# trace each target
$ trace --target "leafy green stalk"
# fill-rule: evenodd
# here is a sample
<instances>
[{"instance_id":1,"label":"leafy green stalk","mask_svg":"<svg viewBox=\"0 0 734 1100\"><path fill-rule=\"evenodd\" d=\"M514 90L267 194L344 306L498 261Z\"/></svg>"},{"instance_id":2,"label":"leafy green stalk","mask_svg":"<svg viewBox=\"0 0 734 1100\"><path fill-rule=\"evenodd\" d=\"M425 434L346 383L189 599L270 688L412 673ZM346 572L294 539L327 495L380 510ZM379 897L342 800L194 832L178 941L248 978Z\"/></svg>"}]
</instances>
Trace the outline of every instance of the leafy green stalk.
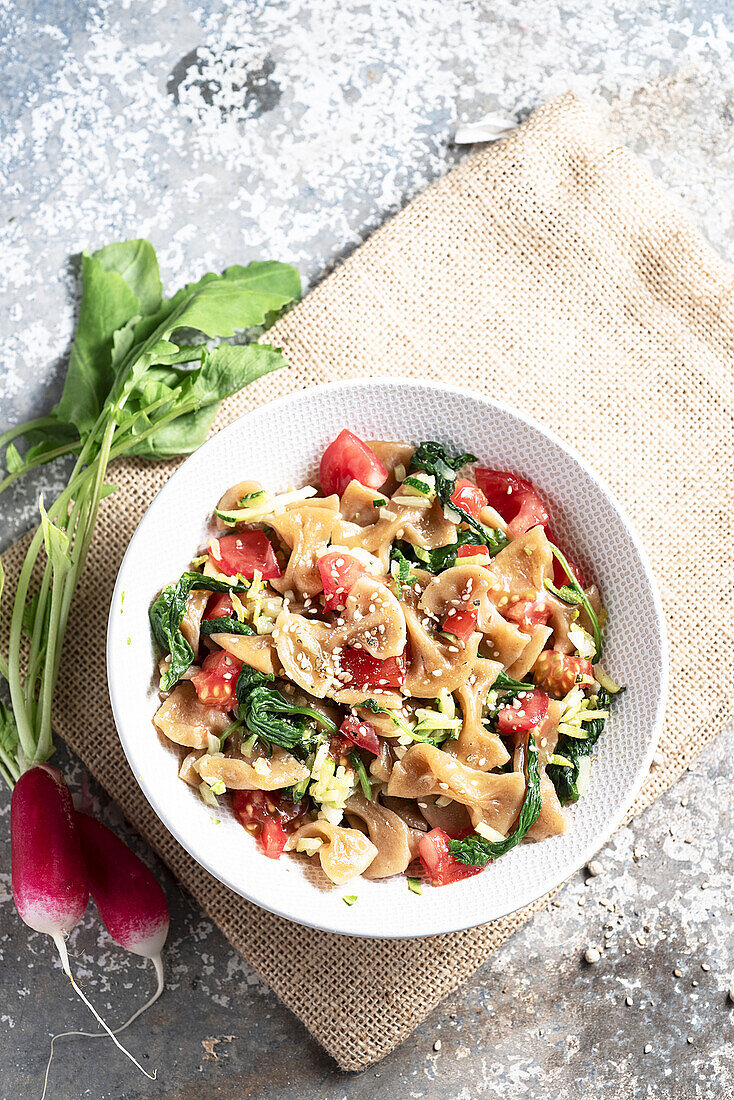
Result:
<instances>
[{"instance_id":1,"label":"leafy green stalk","mask_svg":"<svg viewBox=\"0 0 734 1100\"><path fill-rule=\"evenodd\" d=\"M13 786L20 776L20 769L17 762L17 753L19 741L17 728L12 713L0 702L0 773L9 786Z\"/></svg>"},{"instance_id":2,"label":"leafy green stalk","mask_svg":"<svg viewBox=\"0 0 734 1100\"><path fill-rule=\"evenodd\" d=\"M595 647L594 662L599 661L602 653L602 643L601 630L598 618L584 590L580 584L563 553L554 544L549 543L553 555L560 563L570 580L570 584L557 587L549 580L545 579L545 586L559 599L572 606L582 606L586 612L592 626Z\"/></svg>"},{"instance_id":3,"label":"leafy green stalk","mask_svg":"<svg viewBox=\"0 0 734 1100\"><path fill-rule=\"evenodd\" d=\"M532 682L525 682L517 680L510 676L504 671L500 670L492 686L492 688L502 692L509 691L530 691L534 690L535 686Z\"/></svg>"},{"instance_id":4,"label":"leafy green stalk","mask_svg":"<svg viewBox=\"0 0 734 1100\"><path fill-rule=\"evenodd\" d=\"M351 752L349 758L359 780L364 795L367 800L372 801L373 796L372 789L368 774L364 762L356 752Z\"/></svg>"},{"instance_id":5,"label":"leafy green stalk","mask_svg":"<svg viewBox=\"0 0 734 1100\"><path fill-rule=\"evenodd\" d=\"M155 600L149 611L151 626L156 640L165 653L170 654L170 665L160 678L160 690L169 692L194 661L194 652L181 630L188 597L194 589L216 592L242 592L247 590L248 585L228 582L194 572L186 572L173 584L167 586Z\"/></svg>"},{"instance_id":6,"label":"leafy green stalk","mask_svg":"<svg viewBox=\"0 0 734 1100\"><path fill-rule=\"evenodd\" d=\"M483 867L491 860L498 859L520 843L539 816L542 803L538 762L538 753L532 733L529 733L527 755L527 786L525 796L515 829L503 841L490 841L476 834L471 835L462 840L450 840L449 851L457 860L470 865Z\"/></svg>"},{"instance_id":7,"label":"leafy green stalk","mask_svg":"<svg viewBox=\"0 0 734 1100\"><path fill-rule=\"evenodd\" d=\"M447 545L431 549L426 549L412 544L403 540L396 541L391 548L390 560L397 562L400 569L404 561L408 567L415 565L435 575L457 564L459 547L468 543L476 542L476 536L471 530L457 531L456 541Z\"/></svg>"},{"instance_id":8,"label":"leafy green stalk","mask_svg":"<svg viewBox=\"0 0 734 1100\"><path fill-rule=\"evenodd\" d=\"M560 802L564 805L577 802L582 794L578 787L582 760L591 755L592 751L603 731L606 718L600 717L585 723L586 739L573 738L563 734L559 737L554 753L571 761L571 768L550 763L547 768L547 774L554 786ZM610 695L602 688L597 697L595 709L606 709L610 703Z\"/></svg>"},{"instance_id":9,"label":"leafy green stalk","mask_svg":"<svg viewBox=\"0 0 734 1100\"><path fill-rule=\"evenodd\" d=\"M315 738L315 731L308 725L307 718L333 734L337 729L336 724L316 709L290 702L280 691L263 683L251 687L240 701L239 715L247 728L265 742L283 747L291 752L295 749L308 750ZM241 695L238 678L238 700Z\"/></svg>"},{"instance_id":10,"label":"leafy green stalk","mask_svg":"<svg viewBox=\"0 0 734 1100\"><path fill-rule=\"evenodd\" d=\"M491 557L506 546L508 541L500 530L486 527L464 509L452 501L458 472L463 466L477 461L476 456L466 452L452 457L440 443L433 441L421 442L411 458L411 466L434 476L437 496L442 506L456 515L458 520L466 524L472 533L472 541L477 541L487 546Z\"/></svg>"},{"instance_id":11,"label":"leafy green stalk","mask_svg":"<svg viewBox=\"0 0 734 1100\"><path fill-rule=\"evenodd\" d=\"M201 624L201 634L208 635L223 633L250 636L255 635L256 631L249 623L230 616L223 616L208 620L203 620Z\"/></svg>"}]
</instances>

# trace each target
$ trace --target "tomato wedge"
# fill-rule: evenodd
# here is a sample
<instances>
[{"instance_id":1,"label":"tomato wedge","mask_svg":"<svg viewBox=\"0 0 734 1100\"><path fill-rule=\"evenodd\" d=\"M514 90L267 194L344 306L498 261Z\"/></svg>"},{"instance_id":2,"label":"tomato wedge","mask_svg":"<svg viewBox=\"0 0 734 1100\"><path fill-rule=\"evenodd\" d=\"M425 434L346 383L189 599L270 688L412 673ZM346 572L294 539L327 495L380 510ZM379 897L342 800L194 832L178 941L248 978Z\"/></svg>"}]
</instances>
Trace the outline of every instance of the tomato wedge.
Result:
<instances>
[{"instance_id":1,"label":"tomato wedge","mask_svg":"<svg viewBox=\"0 0 734 1100\"><path fill-rule=\"evenodd\" d=\"M594 672L592 662L579 656L564 654L554 650L544 650L534 664L533 673L536 684L551 695L562 698L584 677L589 677L593 680ZM583 687L590 686L588 682L580 684Z\"/></svg>"},{"instance_id":2,"label":"tomato wedge","mask_svg":"<svg viewBox=\"0 0 734 1100\"><path fill-rule=\"evenodd\" d=\"M486 497L488 502L502 517L508 525L508 533L514 538L524 533L532 527L538 525L547 525L549 521L549 514L544 501L530 481L507 471L500 471L478 466L475 471L477 482Z\"/></svg>"},{"instance_id":3,"label":"tomato wedge","mask_svg":"<svg viewBox=\"0 0 734 1100\"><path fill-rule=\"evenodd\" d=\"M444 830L435 828L422 836L419 842L419 857L425 878L434 886L442 886L468 878L482 872L483 868L473 866L463 863L450 854L448 847L450 838Z\"/></svg>"},{"instance_id":4,"label":"tomato wedge","mask_svg":"<svg viewBox=\"0 0 734 1100\"><path fill-rule=\"evenodd\" d=\"M462 609L452 608L448 613L442 625L442 631L454 637L464 645L477 627L477 608L471 605Z\"/></svg>"},{"instance_id":5,"label":"tomato wedge","mask_svg":"<svg viewBox=\"0 0 734 1100\"><path fill-rule=\"evenodd\" d=\"M209 600L203 616L204 620L211 620L224 617L229 618L236 618L232 601L229 593L215 593Z\"/></svg>"},{"instance_id":6,"label":"tomato wedge","mask_svg":"<svg viewBox=\"0 0 734 1100\"><path fill-rule=\"evenodd\" d=\"M259 572L264 580L280 578L282 572L271 543L263 531L253 529L227 535L213 541L211 553L212 560L217 569L228 576L241 575L248 579L252 579L255 572Z\"/></svg>"},{"instance_id":7,"label":"tomato wedge","mask_svg":"<svg viewBox=\"0 0 734 1100\"><path fill-rule=\"evenodd\" d=\"M564 555L577 581L582 587L586 588L586 581L585 576L581 568L578 564L566 551L559 543L548 525L546 528L546 535L549 541L555 545ZM553 583L557 587L569 584L571 580L566 571L559 561L554 557L554 570Z\"/></svg>"},{"instance_id":8,"label":"tomato wedge","mask_svg":"<svg viewBox=\"0 0 734 1100\"><path fill-rule=\"evenodd\" d=\"M285 847L288 837L286 832L280 822L273 820L269 820L264 823L259 836L258 841L264 853L268 858L279 859Z\"/></svg>"},{"instance_id":9,"label":"tomato wedge","mask_svg":"<svg viewBox=\"0 0 734 1100\"><path fill-rule=\"evenodd\" d=\"M288 836L284 826L296 820L301 814L301 804L295 804L273 792L237 790L232 792L232 807L236 817L243 826L257 835L258 841L265 855L275 859L279 858L285 846Z\"/></svg>"},{"instance_id":10,"label":"tomato wedge","mask_svg":"<svg viewBox=\"0 0 734 1100\"><path fill-rule=\"evenodd\" d=\"M350 680L344 687L371 688L398 688L404 683L406 671L406 661L405 654L395 657L379 659L364 651L346 647L341 654L341 668L350 675Z\"/></svg>"},{"instance_id":11,"label":"tomato wedge","mask_svg":"<svg viewBox=\"0 0 734 1100\"><path fill-rule=\"evenodd\" d=\"M367 721L359 719L356 715L350 715L342 722L339 732L348 741L374 755L380 755L380 743L374 726Z\"/></svg>"},{"instance_id":12,"label":"tomato wedge","mask_svg":"<svg viewBox=\"0 0 734 1100\"><path fill-rule=\"evenodd\" d=\"M536 689L532 691L520 692L510 704L501 708L498 714L498 726L500 733L507 733L526 732L536 727L544 720L548 713L549 699L548 695L543 691Z\"/></svg>"},{"instance_id":13,"label":"tomato wedge","mask_svg":"<svg viewBox=\"0 0 734 1100\"><path fill-rule=\"evenodd\" d=\"M458 558L465 558L482 556L486 558L486 562L489 563L489 551L487 546L483 544L464 544L459 546L457 554Z\"/></svg>"},{"instance_id":14,"label":"tomato wedge","mask_svg":"<svg viewBox=\"0 0 734 1100\"><path fill-rule=\"evenodd\" d=\"M476 518L488 502L486 497L480 488L471 481L465 478L458 478L450 498L451 502Z\"/></svg>"},{"instance_id":15,"label":"tomato wedge","mask_svg":"<svg viewBox=\"0 0 734 1100\"><path fill-rule=\"evenodd\" d=\"M320 466L320 480L322 492L327 496L335 493L341 496L351 481L355 480L372 489L380 489L388 477L388 471L375 454L367 445L349 430L344 429L326 449L322 456Z\"/></svg>"},{"instance_id":16,"label":"tomato wedge","mask_svg":"<svg viewBox=\"0 0 734 1100\"><path fill-rule=\"evenodd\" d=\"M502 610L503 617L516 623L523 632L530 633L537 626L546 625L550 617L550 609L546 604L543 594L539 594L534 600L524 599L518 599Z\"/></svg>"},{"instance_id":17,"label":"tomato wedge","mask_svg":"<svg viewBox=\"0 0 734 1100\"><path fill-rule=\"evenodd\" d=\"M191 678L198 697L203 704L229 710L236 704L236 686L242 662L224 651L220 650L209 654L203 662L202 669Z\"/></svg>"},{"instance_id":18,"label":"tomato wedge","mask_svg":"<svg viewBox=\"0 0 734 1100\"><path fill-rule=\"evenodd\" d=\"M320 558L318 562L324 593L324 608L328 611L344 610L349 592L358 579L366 573L366 569L355 557L339 551L329 551Z\"/></svg>"}]
</instances>

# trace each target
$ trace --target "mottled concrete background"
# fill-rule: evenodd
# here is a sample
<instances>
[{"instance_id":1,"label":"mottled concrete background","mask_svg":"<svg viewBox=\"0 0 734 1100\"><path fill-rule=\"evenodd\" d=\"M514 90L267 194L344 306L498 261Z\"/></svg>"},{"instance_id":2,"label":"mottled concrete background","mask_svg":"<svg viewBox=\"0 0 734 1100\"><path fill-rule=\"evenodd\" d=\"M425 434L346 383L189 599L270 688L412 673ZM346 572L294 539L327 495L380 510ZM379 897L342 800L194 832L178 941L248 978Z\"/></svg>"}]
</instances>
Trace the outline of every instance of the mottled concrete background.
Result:
<instances>
[{"instance_id":1,"label":"mottled concrete background","mask_svg":"<svg viewBox=\"0 0 734 1100\"><path fill-rule=\"evenodd\" d=\"M570 87L593 98L720 251L734 259L734 8L731 3L550 0L372 0L283 0L277 3L215 0L0 0L0 195L2 365L0 369L0 427L42 412L56 399L73 327L78 251L121 238L146 234L157 246L167 287L234 262L268 256L294 261L311 283L421 188L465 155L450 143L454 126L493 111L521 119L535 104ZM344 1077L159 866L173 911L166 996L127 1034L133 1050L160 1071L157 1083L147 1083L106 1041L64 1040L52 1068L50 1095L61 1100L149 1097L299 1100L370 1100L379 1096L472 1100L475 1096L583 1100L589 1097L725 1100L734 1096L731 881L734 735L718 742L668 795L612 840L599 856L602 875L577 874L551 908L513 937L457 996L442 1006L397 1053L357 1078ZM4 874L0 927L3 996L0 1011L1 1095L37 1097L51 1032L90 1024L83 1007L73 1002L47 942L18 924ZM152 976L111 944L90 914L71 939L77 973L109 1020L122 1020L146 995ZM29 525L38 488L53 493L62 471L47 469L0 505L2 545ZM119 812L97 793L108 819L125 833ZM584 962L587 947L600 949L600 962Z\"/></svg>"}]
</instances>

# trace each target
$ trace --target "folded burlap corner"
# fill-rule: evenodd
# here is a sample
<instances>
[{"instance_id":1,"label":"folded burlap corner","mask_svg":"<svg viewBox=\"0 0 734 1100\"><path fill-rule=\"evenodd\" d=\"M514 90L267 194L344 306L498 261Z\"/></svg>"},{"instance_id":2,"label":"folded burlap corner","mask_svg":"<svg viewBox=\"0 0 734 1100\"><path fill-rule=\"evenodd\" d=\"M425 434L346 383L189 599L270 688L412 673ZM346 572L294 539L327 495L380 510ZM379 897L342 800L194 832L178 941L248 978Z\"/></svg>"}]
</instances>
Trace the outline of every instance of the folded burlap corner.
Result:
<instances>
[{"instance_id":1,"label":"folded burlap corner","mask_svg":"<svg viewBox=\"0 0 734 1100\"><path fill-rule=\"evenodd\" d=\"M670 784L731 715L730 671L734 661L732 559L734 432L731 368L734 361L734 276L680 213L659 191L630 153L610 142L593 111L570 94L539 109L512 136L476 154L408 205L325 280L268 335L286 351L290 367L253 385L224 406L217 427L252 407L295 388L352 376L409 376L457 383L516 405L568 440L606 480L630 514L653 562L666 611L671 647L671 696L661 747L663 762L652 771L632 811L641 809ZM185 853L150 809L126 764L109 709L104 658L107 611L119 562L143 511L176 465L129 461L115 465L116 495L104 503L82 585L73 606L56 703L56 732L74 749L224 933L344 1069L359 1070L387 1054L547 899L482 928L416 941L351 941L291 924L245 902L217 882ZM4 557L12 591L22 552L17 545Z\"/></svg>"}]
</instances>

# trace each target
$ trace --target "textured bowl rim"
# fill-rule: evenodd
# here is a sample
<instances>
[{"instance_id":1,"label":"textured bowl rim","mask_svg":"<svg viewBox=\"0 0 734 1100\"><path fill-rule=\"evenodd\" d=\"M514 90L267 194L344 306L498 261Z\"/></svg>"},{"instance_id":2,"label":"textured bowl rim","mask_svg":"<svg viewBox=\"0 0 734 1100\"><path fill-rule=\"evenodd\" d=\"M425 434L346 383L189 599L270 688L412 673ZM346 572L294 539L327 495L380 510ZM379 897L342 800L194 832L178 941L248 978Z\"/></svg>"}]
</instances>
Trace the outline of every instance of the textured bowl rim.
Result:
<instances>
[{"instance_id":1,"label":"textured bowl rim","mask_svg":"<svg viewBox=\"0 0 734 1100\"><path fill-rule=\"evenodd\" d=\"M140 534L141 527L161 496L172 484L184 479L190 461L215 443L223 434L239 432L249 416L262 410L262 404L242 414L207 440L181 464L158 491L138 523L121 562L112 597L108 619L106 654L108 687L115 726L129 766L148 803L166 828L189 855L215 879L237 895L275 915L310 928L357 938L380 939L410 939L456 932L499 920L533 903L569 880L603 846L622 823L635 800L649 771L658 743L664 719L669 683L669 650L664 609L648 555L636 531L616 497L581 455L563 439L531 417L507 403L470 389L438 382L399 377L386 379L371 376L319 384L290 392L268 402L267 408L275 410L330 391L379 386L387 388L402 387L435 391L468 398L490 406L540 433L578 465L616 512L640 559L646 584L651 595L661 650L658 703L650 725L650 734L646 750L636 765L634 777L616 813L609 816L603 828L595 831L564 871L564 878L547 883L540 889L531 888L520 900L495 913L488 921L463 919L460 906L456 905L454 917L442 920L417 932L388 929L361 931L342 927L337 919L330 923L316 921L279 905L276 899L254 896L213 866L205 852L193 851L169 818L151 783L136 770L133 743L124 734L124 685L116 680L115 659L124 641L118 618L112 610L119 605L125 581L126 564Z\"/></svg>"}]
</instances>

